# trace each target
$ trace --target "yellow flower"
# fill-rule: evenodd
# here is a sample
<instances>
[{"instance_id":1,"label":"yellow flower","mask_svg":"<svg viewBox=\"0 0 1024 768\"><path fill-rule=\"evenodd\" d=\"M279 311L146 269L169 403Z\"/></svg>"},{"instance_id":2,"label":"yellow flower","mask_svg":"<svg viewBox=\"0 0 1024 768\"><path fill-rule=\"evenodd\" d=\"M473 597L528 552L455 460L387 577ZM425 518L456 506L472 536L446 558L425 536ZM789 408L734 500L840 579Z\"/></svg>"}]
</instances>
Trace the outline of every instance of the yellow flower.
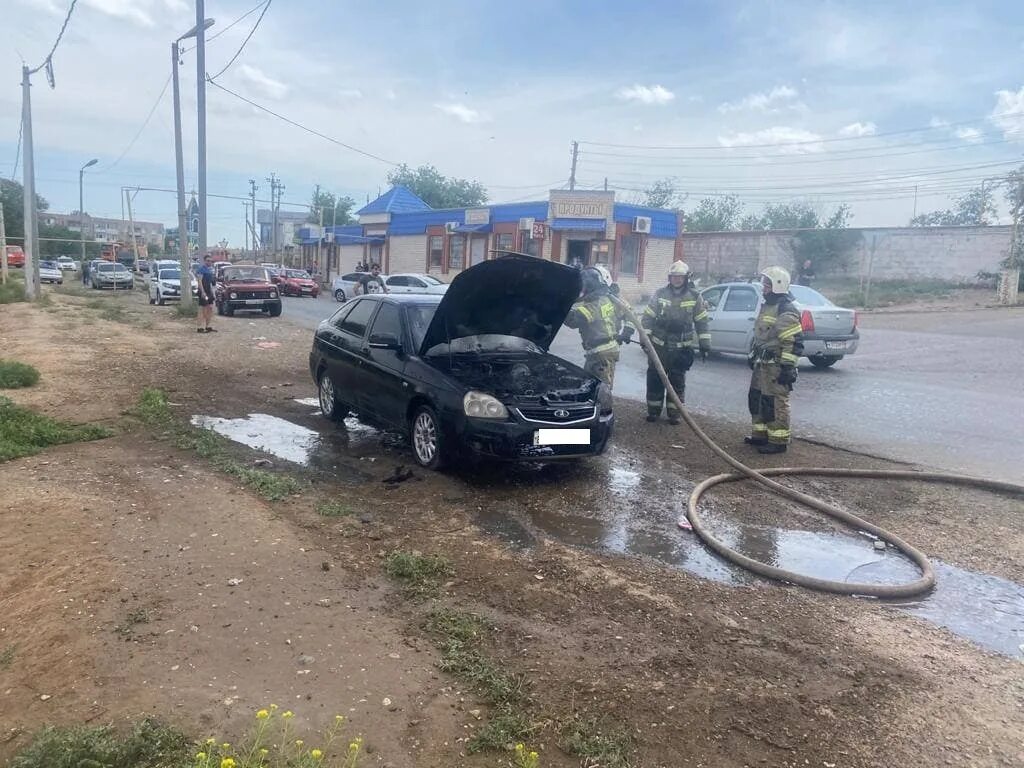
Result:
<instances>
[{"instance_id":1,"label":"yellow flower","mask_svg":"<svg viewBox=\"0 0 1024 768\"><path fill-rule=\"evenodd\" d=\"M211 737L207 739L205 743L208 745L212 745L215 743L215 739Z\"/></svg>"},{"instance_id":2,"label":"yellow flower","mask_svg":"<svg viewBox=\"0 0 1024 768\"><path fill-rule=\"evenodd\" d=\"M272 711L276 711L279 708L278 705L272 703L270 706L270 710Z\"/></svg>"},{"instance_id":3,"label":"yellow flower","mask_svg":"<svg viewBox=\"0 0 1024 768\"><path fill-rule=\"evenodd\" d=\"M317 749L312 749L310 755L314 760L318 760L322 758L323 754L321 750Z\"/></svg>"},{"instance_id":4,"label":"yellow flower","mask_svg":"<svg viewBox=\"0 0 1024 768\"><path fill-rule=\"evenodd\" d=\"M521 743L517 743L515 747L516 752L523 752L525 749L525 745Z\"/></svg>"},{"instance_id":5,"label":"yellow flower","mask_svg":"<svg viewBox=\"0 0 1024 768\"><path fill-rule=\"evenodd\" d=\"M301 748L303 746L304 742L303 740L296 740L295 743L296 746Z\"/></svg>"},{"instance_id":6,"label":"yellow flower","mask_svg":"<svg viewBox=\"0 0 1024 768\"><path fill-rule=\"evenodd\" d=\"M266 756L269 754L269 750L265 748L261 748L260 751L261 756Z\"/></svg>"},{"instance_id":7,"label":"yellow flower","mask_svg":"<svg viewBox=\"0 0 1024 768\"><path fill-rule=\"evenodd\" d=\"M256 714L256 718L262 720L269 718L270 714L267 709L260 709Z\"/></svg>"},{"instance_id":8,"label":"yellow flower","mask_svg":"<svg viewBox=\"0 0 1024 768\"><path fill-rule=\"evenodd\" d=\"M339 714L335 715L335 722L339 723L344 721L344 716L343 716Z\"/></svg>"},{"instance_id":9,"label":"yellow flower","mask_svg":"<svg viewBox=\"0 0 1024 768\"><path fill-rule=\"evenodd\" d=\"M229 757L226 757L221 760L220 768L236 768L236 763L234 759Z\"/></svg>"},{"instance_id":10,"label":"yellow flower","mask_svg":"<svg viewBox=\"0 0 1024 768\"><path fill-rule=\"evenodd\" d=\"M294 713L290 710L286 710L282 715L282 718L287 719L289 719L294 717Z\"/></svg>"},{"instance_id":11,"label":"yellow flower","mask_svg":"<svg viewBox=\"0 0 1024 768\"><path fill-rule=\"evenodd\" d=\"M195 755L196 759L201 761L206 759L208 755L204 752L200 751Z\"/></svg>"},{"instance_id":12,"label":"yellow flower","mask_svg":"<svg viewBox=\"0 0 1024 768\"><path fill-rule=\"evenodd\" d=\"M529 754L530 759L532 760L536 760L539 758L539 754L535 751L531 751Z\"/></svg>"},{"instance_id":13,"label":"yellow flower","mask_svg":"<svg viewBox=\"0 0 1024 768\"><path fill-rule=\"evenodd\" d=\"M227 751L229 750L231 746L229 743L226 742L221 744L221 750L223 751Z\"/></svg>"}]
</instances>

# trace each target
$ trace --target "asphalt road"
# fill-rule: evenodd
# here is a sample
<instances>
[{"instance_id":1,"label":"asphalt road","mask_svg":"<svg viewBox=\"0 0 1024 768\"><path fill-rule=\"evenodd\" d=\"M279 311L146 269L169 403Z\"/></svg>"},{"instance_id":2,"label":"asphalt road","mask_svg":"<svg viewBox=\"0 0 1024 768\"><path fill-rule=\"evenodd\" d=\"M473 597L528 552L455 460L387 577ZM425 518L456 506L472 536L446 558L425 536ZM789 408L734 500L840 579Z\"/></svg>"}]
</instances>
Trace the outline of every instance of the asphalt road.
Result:
<instances>
[{"instance_id":1,"label":"asphalt road","mask_svg":"<svg viewBox=\"0 0 1024 768\"><path fill-rule=\"evenodd\" d=\"M946 470L1020 481L1024 478L1024 308L862 316L859 352L822 371L803 361L792 402L794 435L833 445ZM698 362L688 377L686 400L692 411L744 423L749 420L745 404L750 372L743 357L720 355L703 364ZM645 391L646 358L637 344L624 348L616 376L615 395L643 402ZM330 298L286 300L284 317L311 330L340 306ZM575 362L583 362L578 333L563 328L552 347L553 353Z\"/></svg>"}]
</instances>

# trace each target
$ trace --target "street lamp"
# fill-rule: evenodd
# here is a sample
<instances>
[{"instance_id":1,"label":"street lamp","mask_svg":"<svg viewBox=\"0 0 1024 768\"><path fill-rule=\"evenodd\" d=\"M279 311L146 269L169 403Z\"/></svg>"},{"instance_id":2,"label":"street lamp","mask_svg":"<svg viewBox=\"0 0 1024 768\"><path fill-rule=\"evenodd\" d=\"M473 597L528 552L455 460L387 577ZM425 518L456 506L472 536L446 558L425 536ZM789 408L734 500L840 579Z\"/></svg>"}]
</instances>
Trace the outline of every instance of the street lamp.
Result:
<instances>
[{"instance_id":1,"label":"street lamp","mask_svg":"<svg viewBox=\"0 0 1024 768\"><path fill-rule=\"evenodd\" d=\"M171 43L172 65L174 125L176 164L178 213L178 237L180 272L182 276L182 286L189 282L188 291L183 286L180 292L182 305L190 304L192 300L190 278L186 281L185 276L189 274L190 259L186 218L180 97L178 69L179 65L179 42L189 38L196 37L214 24L214 19L204 19L201 30L198 24ZM205 134L202 141L203 199L200 204L205 206ZM205 109L201 119L201 126L205 115ZM201 217L205 216L205 212L201 210ZM203 67L200 65L201 77Z\"/></svg>"},{"instance_id":2,"label":"street lamp","mask_svg":"<svg viewBox=\"0 0 1024 768\"><path fill-rule=\"evenodd\" d=\"M86 257L84 207L84 173L85 169L97 164L98 160L94 158L85 164L80 170L79 176L80 198L79 214L80 220L81 265L81 269L84 271L86 263Z\"/></svg>"}]
</instances>

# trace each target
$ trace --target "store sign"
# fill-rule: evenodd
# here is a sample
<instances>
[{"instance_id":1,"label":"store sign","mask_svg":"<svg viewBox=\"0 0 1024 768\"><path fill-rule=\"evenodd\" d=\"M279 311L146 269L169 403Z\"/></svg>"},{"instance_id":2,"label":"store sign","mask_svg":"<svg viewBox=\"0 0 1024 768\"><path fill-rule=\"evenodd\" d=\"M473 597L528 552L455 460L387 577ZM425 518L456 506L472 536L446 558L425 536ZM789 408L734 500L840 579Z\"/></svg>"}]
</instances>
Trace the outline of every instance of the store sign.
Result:
<instances>
[{"instance_id":1,"label":"store sign","mask_svg":"<svg viewBox=\"0 0 1024 768\"><path fill-rule=\"evenodd\" d=\"M534 222L532 229L532 239L545 239L545 224L542 222Z\"/></svg>"},{"instance_id":2,"label":"store sign","mask_svg":"<svg viewBox=\"0 0 1024 768\"><path fill-rule=\"evenodd\" d=\"M467 209L465 212L465 225L486 225L490 223L490 212L489 208L482 208L478 209Z\"/></svg>"},{"instance_id":3,"label":"store sign","mask_svg":"<svg viewBox=\"0 0 1024 768\"><path fill-rule=\"evenodd\" d=\"M557 195L553 193L550 201L553 217L561 218L607 219L611 217L614 200L614 193L582 194L569 193L564 195Z\"/></svg>"}]
</instances>

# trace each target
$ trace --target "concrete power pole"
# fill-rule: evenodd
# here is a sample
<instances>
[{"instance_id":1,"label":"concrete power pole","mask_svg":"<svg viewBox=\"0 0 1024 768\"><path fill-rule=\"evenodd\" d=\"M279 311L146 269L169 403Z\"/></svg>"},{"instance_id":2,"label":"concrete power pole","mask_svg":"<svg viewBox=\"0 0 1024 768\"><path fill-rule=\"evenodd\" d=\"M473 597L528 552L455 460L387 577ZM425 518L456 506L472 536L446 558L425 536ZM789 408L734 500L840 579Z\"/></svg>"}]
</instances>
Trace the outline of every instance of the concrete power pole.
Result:
<instances>
[{"instance_id":1,"label":"concrete power pole","mask_svg":"<svg viewBox=\"0 0 1024 768\"><path fill-rule=\"evenodd\" d=\"M251 210L252 218L251 228L252 234L252 240L253 262L257 261L258 240L257 235L257 220L256 197L256 191L259 189L256 184L254 179L249 179L250 189Z\"/></svg>"},{"instance_id":2,"label":"concrete power pole","mask_svg":"<svg viewBox=\"0 0 1024 768\"><path fill-rule=\"evenodd\" d=\"M196 0L196 39L197 91L198 141L197 162L199 220L198 233L198 253L201 264L207 249L208 218L207 181L206 93L205 42L205 0ZM181 280L185 281L184 274ZM186 291L182 291L183 297Z\"/></svg>"},{"instance_id":3,"label":"concrete power pole","mask_svg":"<svg viewBox=\"0 0 1024 768\"><path fill-rule=\"evenodd\" d=\"M6 235L4 213L4 208L2 202L0 202L0 284L6 284L8 280L8 260L6 244Z\"/></svg>"},{"instance_id":4,"label":"concrete power pole","mask_svg":"<svg viewBox=\"0 0 1024 768\"><path fill-rule=\"evenodd\" d=\"M132 243L136 269L138 268L139 257L138 240L135 231L132 209L132 198L131 189L124 189L127 207L130 231L130 235ZM184 279L181 280L183 286L185 282ZM136 190L136 195L139 190ZM116 289L116 280L115 287Z\"/></svg>"},{"instance_id":5,"label":"concrete power pole","mask_svg":"<svg viewBox=\"0 0 1024 768\"><path fill-rule=\"evenodd\" d=\"M271 200L271 218L272 222L271 243L272 252L275 257L275 263L278 246L278 223L277 192L279 185L276 175L272 172L270 177L265 180L270 183L271 187L270 202Z\"/></svg>"},{"instance_id":6,"label":"concrete power pole","mask_svg":"<svg viewBox=\"0 0 1024 768\"><path fill-rule=\"evenodd\" d=\"M23 134L23 174L24 212L25 296L30 301L36 300L39 294L39 284L37 260L38 248L38 227L36 205L34 169L34 155L31 112L31 89L30 76L31 72L27 66L23 66L22 92L23 98L22 130Z\"/></svg>"},{"instance_id":7,"label":"concrete power pole","mask_svg":"<svg viewBox=\"0 0 1024 768\"><path fill-rule=\"evenodd\" d=\"M571 171L569 181L569 186L570 190L575 190L576 184L576 176L579 146L577 141L572 141L572 154Z\"/></svg>"}]
</instances>

